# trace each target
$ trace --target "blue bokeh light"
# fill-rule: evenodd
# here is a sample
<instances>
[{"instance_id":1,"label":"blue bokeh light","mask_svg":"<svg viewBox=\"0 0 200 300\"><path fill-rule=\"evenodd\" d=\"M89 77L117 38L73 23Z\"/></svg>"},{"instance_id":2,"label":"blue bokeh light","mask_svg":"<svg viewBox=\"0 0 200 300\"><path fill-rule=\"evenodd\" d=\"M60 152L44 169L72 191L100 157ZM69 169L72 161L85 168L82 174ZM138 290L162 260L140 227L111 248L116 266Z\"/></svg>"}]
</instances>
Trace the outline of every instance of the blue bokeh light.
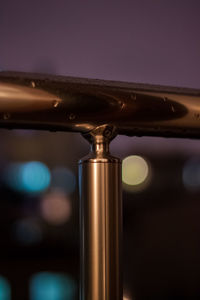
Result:
<instances>
[{"instance_id":1,"label":"blue bokeh light","mask_svg":"<svg viewBox=\"0 0 200 300\"><path fill-rule=\"evenodd\" d=\"M33 300L73 300L75 296L76 290L76 285L74 281L72 279L65 275L57 273L44 272L36 274L32 278L30 284L30 299Z\"/></svg>"},{"instance_id":2,"label":"blue bokeh light","mask_svg":"<svg viewBox=\"0 0 200 300\"><path fill-rule=\"evenodd\" d=\"M195 190L200 190L200 158L196 157L195 157L193 158L192 158L187 161L186 162L183 169L183 182L185 186L187 189L197 191Z\"/></svg>"},{"instance_id":3,"label":"blue bokeh light","mask_svg":"<svg viewBox=\"0 0 200 300\"><path fill-rule=\"evenodd\" d=\"M7 279L6 279L2 276L0 276L0 300L10 300L11 298L11 290L10 285Z\"/></svg>"},{"instance_id":4,"label":"blue bokeh light","mask_svg":"<svg viewBox=\"0 0 200 300\"><path fill-rule=\"evenodd\" d=\"M70 169L63 167L56 167L52 172L52 179L51 186L55 188L59 188L67 193L68 195L73 193L76 187L76 178L74 174Z\"/></svg>"},{"instance_id":5,"label":"blue bokeh light","mask_svg":"<svg viewBox=\"0 0 200 300\"><path fill-rule=\"evenodd\" d=\"M14 224L13 229L13 233L15 237L16 240L21 243L27 245L31 245L37 243L39 243L42 239L42 230L39 224L36 220L32 219L21 219Z\"/></svg>"},{"instance_id":6,"label":"blue bokeh light","mask_svg":"<svg viewBox=\"0 0 200 300\"><path fill-rule=\"evenodd\" d=\"M51 175L49 170L48 168L44 163L36 161L30 161L32 162L23 163L19 163L11 164L7 169L5 174L5 178L6 182L11 188L19 191L31 193L35 193L43 191L49 187L51 179Z\"/></svg>"}]
</instances>

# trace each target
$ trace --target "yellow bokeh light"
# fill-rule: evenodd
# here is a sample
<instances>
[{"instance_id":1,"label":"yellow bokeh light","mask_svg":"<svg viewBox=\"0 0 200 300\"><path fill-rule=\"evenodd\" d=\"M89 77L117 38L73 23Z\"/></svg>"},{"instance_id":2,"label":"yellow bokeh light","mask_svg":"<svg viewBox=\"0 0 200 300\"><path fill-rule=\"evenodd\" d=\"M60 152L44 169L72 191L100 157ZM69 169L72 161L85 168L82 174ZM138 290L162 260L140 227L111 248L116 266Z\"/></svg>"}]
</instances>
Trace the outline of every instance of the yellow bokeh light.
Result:
<instances>
[{"instance_id":1,"label":"yellow bokeh light","mask_svg":"<svg viewBox=\"0 0 200 300\"><path fill-rule=\"evenodd\" d=\"M140 185L145 182L149 174L149 168L147 163L142 157L134 155L130 156L129 156L124 159L122 165L122 177L123 183L124 183L131 186L136 186Z\"/></svg>"},{"instance_id":2,"label":"yellow bokeh light","mask_svg":"<svg viewBox=\"0 0 200 300\"><path fill-rule=\"evenodd\" d=\"M131 297L129 295L125 294L124 296L123 294L123 300L131 300Z\"/></svg>"}]
</instances>

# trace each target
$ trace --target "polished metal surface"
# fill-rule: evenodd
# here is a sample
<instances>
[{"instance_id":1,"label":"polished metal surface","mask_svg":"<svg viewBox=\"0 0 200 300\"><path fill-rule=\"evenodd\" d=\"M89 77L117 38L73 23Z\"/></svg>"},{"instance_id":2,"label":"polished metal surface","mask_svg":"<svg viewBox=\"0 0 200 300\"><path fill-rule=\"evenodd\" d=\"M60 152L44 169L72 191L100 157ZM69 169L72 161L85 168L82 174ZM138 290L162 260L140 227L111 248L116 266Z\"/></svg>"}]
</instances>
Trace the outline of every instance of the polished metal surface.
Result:
<instances>
[{"instance_id":1,"label":"polished metal surface","mask_svg":"<svg viewBox=\"0 0 200 300\"><path fill-rule=\"evenodd\" d=\"M82 268L81 293L81 300L122 300L121 257L121 162L109 154L109 141L118 134L134 136L149 135L176 137L189 137L200 138L200 90L116 82L34 74L10 72L0 72L0 128L20 128L71 131L82 133L92 144L92 152L80 162L81 229L82 244L81 259Z\"/></svg>"},{"instance_id":2,"label":"polished metal surface","mask_svg":"<svg viewBox=\"0 0 200 300\"><path fill-rule=\"evenodd\" d=\"M96 80L72 78L68 77L9 72L0 72L0 127L9 128L26 128L74 131L85 133L103 124L108 124L116 128L117 133L128 135L149 135L187 137L200 137L200 91L189 89L137 84Z\"/></svg>"},{"instance_id":3,"label":"polished metal surface","mask_svg":"<svg viewBox=\"0 0 200 300\"><path fill-rule=\"evenodd\" d=\"M108 147L109 141L100 131L96 130L95 135L92 136L92 148L91 153L80 161L80 174L81 178L80 187L81 227L80 225L82 239L81 244L81 300L122 300L121 256L122 236L121 183L121 164L120 160L111 156ZM106 136L111 132L110 128L103 130Z\"/></svg>"}]
</instances>

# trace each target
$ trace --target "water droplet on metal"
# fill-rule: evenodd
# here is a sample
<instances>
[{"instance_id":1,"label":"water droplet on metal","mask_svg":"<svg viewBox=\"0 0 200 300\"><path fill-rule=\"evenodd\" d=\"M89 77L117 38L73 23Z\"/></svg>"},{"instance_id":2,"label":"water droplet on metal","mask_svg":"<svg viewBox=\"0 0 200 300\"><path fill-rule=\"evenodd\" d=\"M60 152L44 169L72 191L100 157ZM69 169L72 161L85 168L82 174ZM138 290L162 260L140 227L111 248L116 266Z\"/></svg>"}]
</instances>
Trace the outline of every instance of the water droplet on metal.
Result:
<instances>
[{"instance_id":1,"label":"water droplet on metal","mask_svg":"<svg viewBox=\"0 0 200 300\"><path fill-rule=\"evenodd\" d=\"M34 89L36 86L36 85L34 81L31 81L31 85Z\"/></svg>"},{"instance_id":2,"label":"water droplet on metal","mask_svg":"<svg viewBox=\"0 0 200 300\"><path fill-rule=\"evenodd\" d=\"M195 113L194 116L196 119L200 119L200 114L199 113Z\"/></svg>"},{"instance_id":3,"label":"water droplet on metal","mask_svg":"<svg viewBox=\"0 0 200 300\"><path fill-rule=\"evenodd\" d=\"M136 94L132 94L131 97L132 100L136 100L137 98Z\"/></svg>"},{"instance_id":4,"label":"water droplet on metal","mask_svg":"<svg viewBox=\"0 0 200 300\"><path fill-rule=\"evenodd\" d=\"M3 115L3 119L6 120L10 119L11 115L8 113L4 113Z\"/></svg>"},{"instance_id":5,"label":"water droplet on metal","mask_svg":"<svg viewBox=\"0 0 200 300\"><path fill-rule=\"evenodd\" d=\"M119 106L120 104L121 110L123 109L125 105L124 102L120 101L118 101Z\"/></svg>"},{"instance_id":6,"label":"water droplet on metal","mask_svg":"<svg viewBox=\"0 0 200 300\"><path fill-rule=\"evenodd\" d=\"M53 107L56 108L59 106L59 101L58 100L54 100L53 103Z\"/></svg>"},{"instance_id":7,"label":"water droplet on metal","mask_svg":"<svg viewBox=\"0 0 200 300\"><path fill-rule=\"evenodd\" d=\"M75 114L71 113L70 115L69 113L69 118L70 120L74 120L76 118Z\"/></svg>"},{"instance_id":8,"label":"water droplet on metal","mask_svg":"<svg viewBox=\"0 0 200 300\"><path fill-rule=\"evenodd\" d=\"M175 110L174 106L171 106L171 109L174 114Z\"/></svg>"}]
</instances>

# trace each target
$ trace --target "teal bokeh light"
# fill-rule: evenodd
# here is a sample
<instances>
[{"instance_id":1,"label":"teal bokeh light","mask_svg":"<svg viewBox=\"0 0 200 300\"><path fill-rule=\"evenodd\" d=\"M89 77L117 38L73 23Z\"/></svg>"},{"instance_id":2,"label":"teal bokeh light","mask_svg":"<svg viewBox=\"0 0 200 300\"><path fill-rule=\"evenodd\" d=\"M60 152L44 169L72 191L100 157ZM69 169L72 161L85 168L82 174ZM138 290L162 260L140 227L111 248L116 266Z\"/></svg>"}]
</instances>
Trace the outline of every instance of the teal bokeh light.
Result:
<instances>
[{"instance_id":1,"label":"teal bokeh light","mask_svg":"<svg viewBox=\"0 0 200 300\"><path fill-rule=\"evenodd\" d=\"M76 288L75 282L72 279L65 275L57 273L44 272L36 274L32 278L30 284L30 299L33 300L73 300L75 296Z\"/></svg>"},{"instance_id":2,"label":"teal bokeh light","mask_svg":"<svg viewBox=\"0 0 200 300\"><path fill-rule=\"evenodd\" d=\"M36 161L30 161L32 162L23 163L19 163L11 164L6 171L5 178L6 181L9 186L14 189L19 191L31 193L34 193L43 191L49 187L51 179L51 175L49 170L47 166L44 164L40 162Z\"/></svg>"},{"instance_id":3,"label":"teal bokeh light","mask_svg":"<svg viewBox=\"0 0 200 300\"><path fill-rule=\"evenodd\" d=\"M39 192L44 190L48 187L50 183L51 177L49 170L43 163L39 162L36 162L32 161L34 162L29 162L23 165L22 170L22 183L25 191L30 192Z\"/></svg>"},{"instance_id":4,"label":"teal bokeh light","mask_svg":"<svg viewBox=\"0 0 200 300\"><path fill-rule=\"evenodd\" d=\"M4 277L0 276L0 300L10 300L11 298L11 290L10 285L6 279Z\"/></svg>"}]
</instances>

